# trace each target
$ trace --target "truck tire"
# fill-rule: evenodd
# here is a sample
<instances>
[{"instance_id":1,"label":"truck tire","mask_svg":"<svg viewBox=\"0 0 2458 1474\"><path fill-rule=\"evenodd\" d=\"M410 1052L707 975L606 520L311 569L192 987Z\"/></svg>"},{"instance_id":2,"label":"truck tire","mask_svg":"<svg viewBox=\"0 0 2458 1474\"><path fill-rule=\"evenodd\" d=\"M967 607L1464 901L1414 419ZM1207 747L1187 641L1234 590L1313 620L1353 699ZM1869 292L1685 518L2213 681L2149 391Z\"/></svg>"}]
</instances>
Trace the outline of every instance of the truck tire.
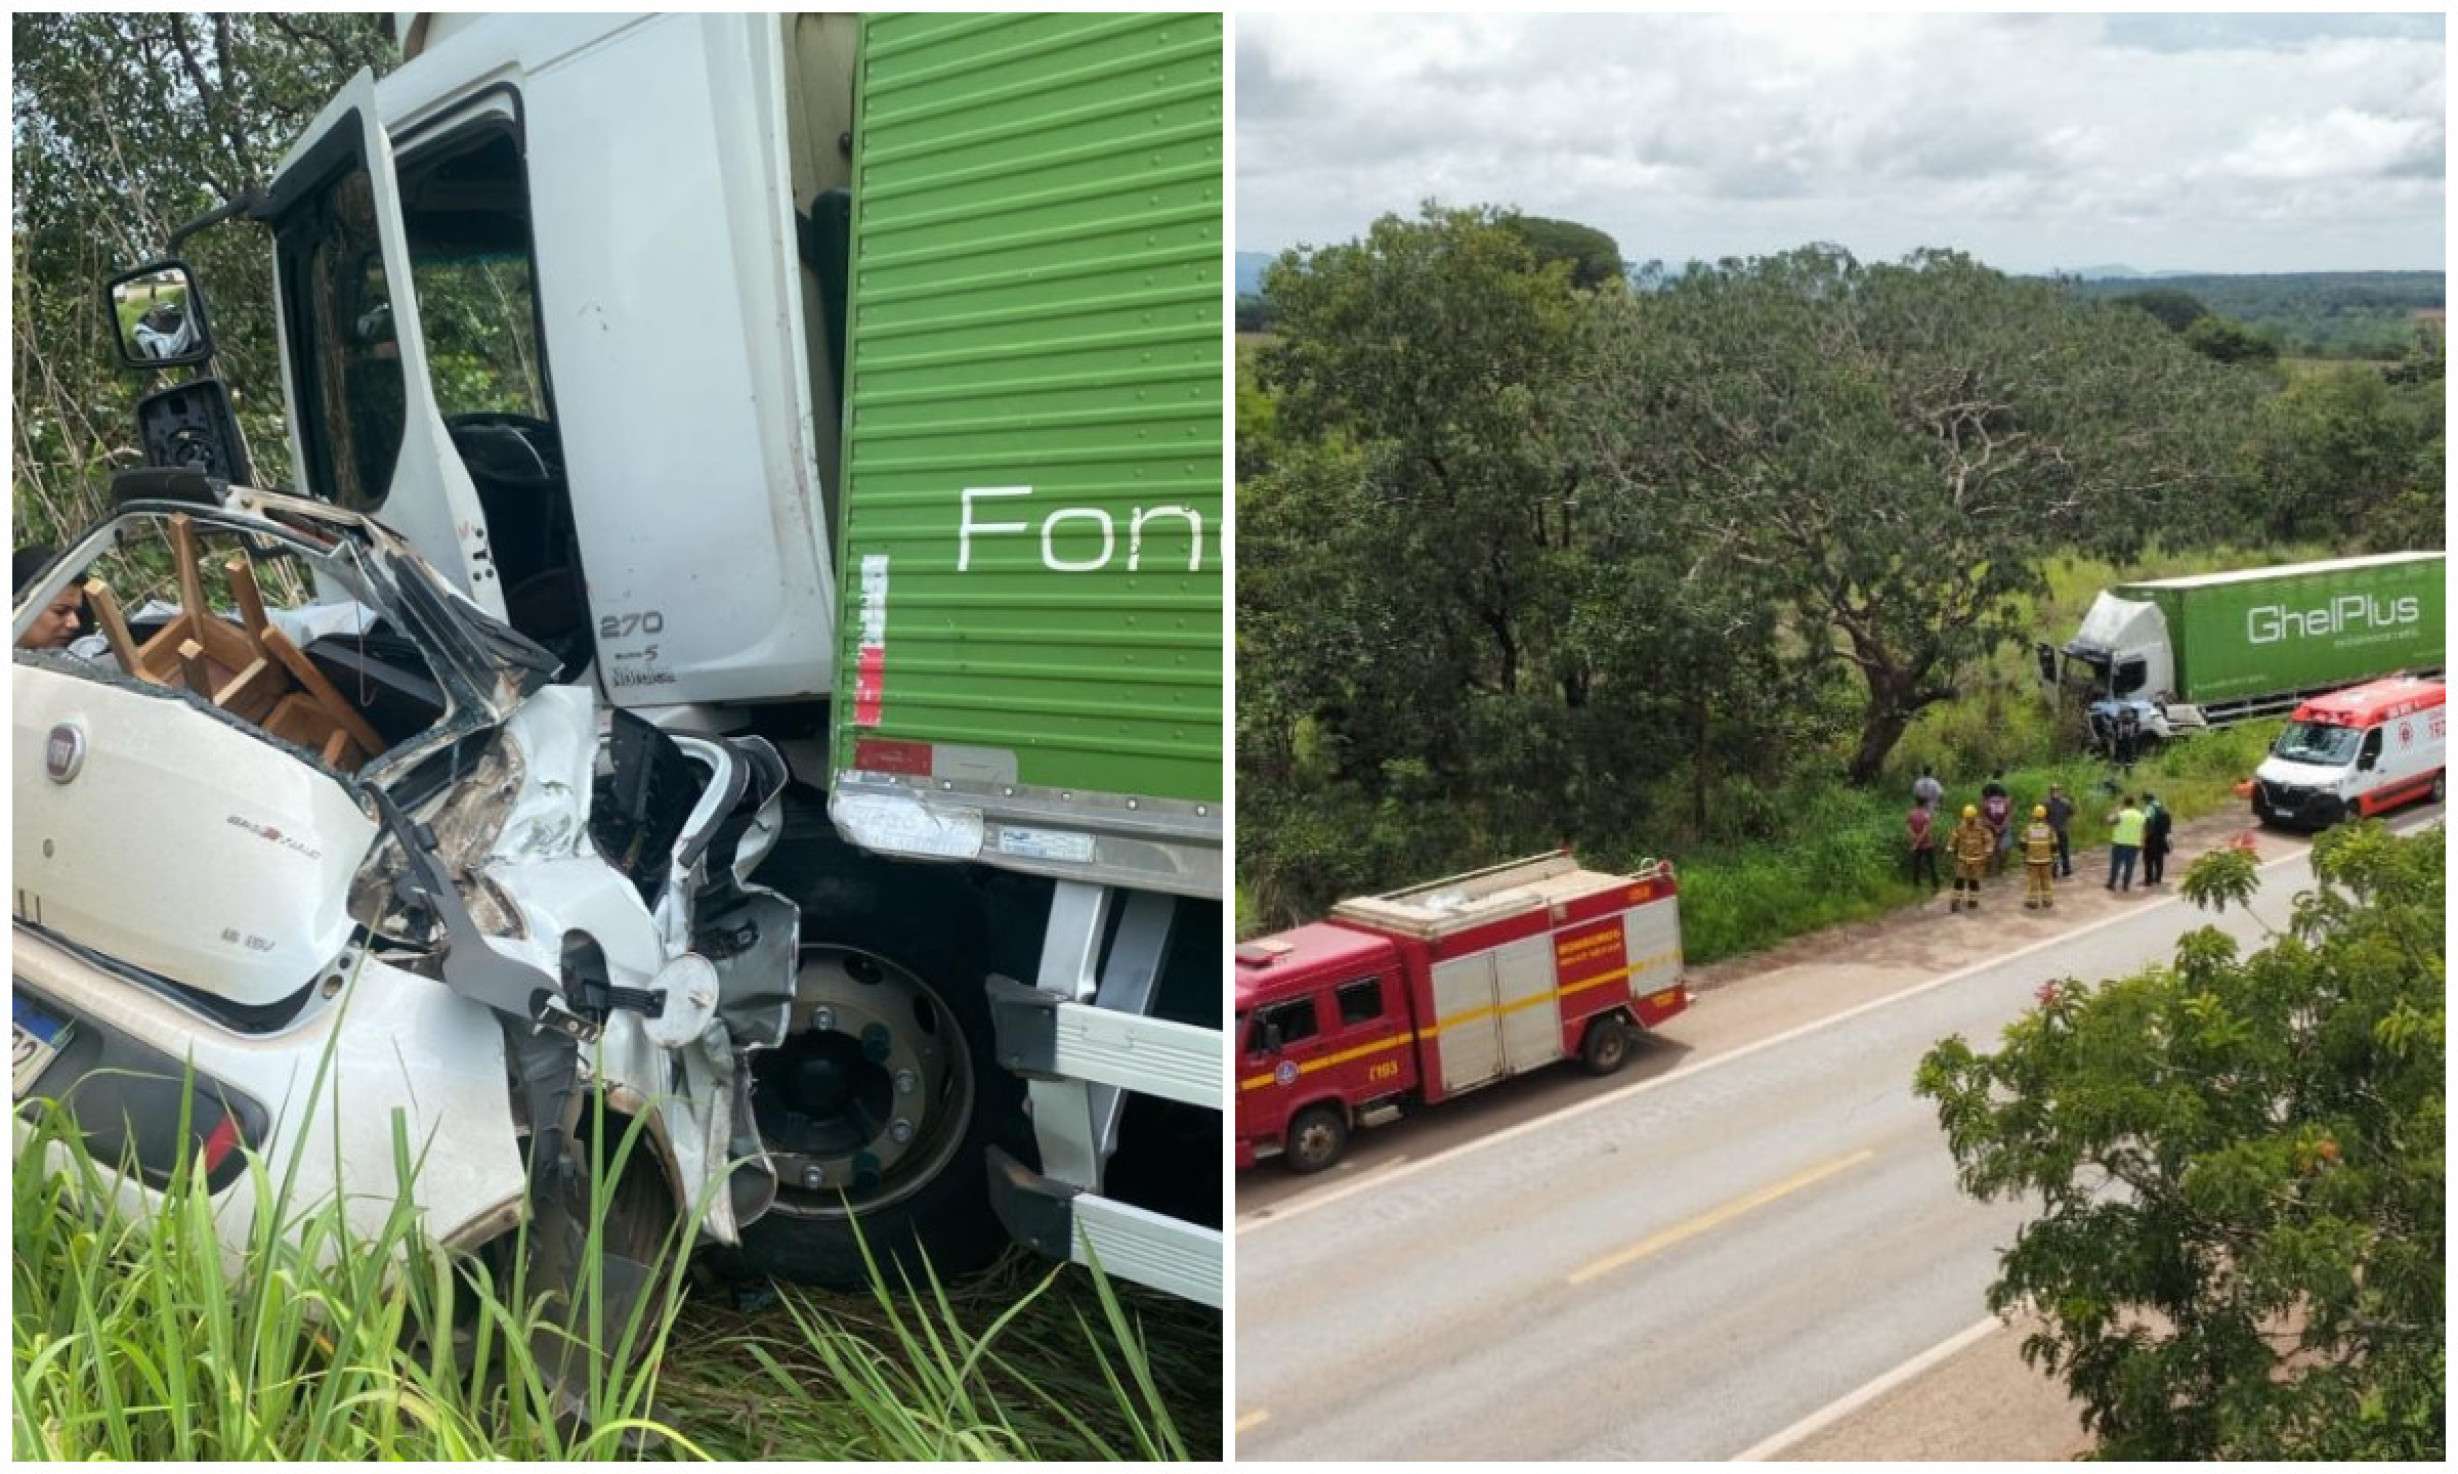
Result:
<instances>
[{"instance_id":1,"label":"truck tire","mask_svg":"<svg viewBox=\"0 0 2458 1474\"><path fill-rule=\"evenodd\" d=\"M2446 795L2446 769L2436 771L2429 794L2428 802L2435 804L2444 803Z\"/></svg>"},{"instance_id":2,"label":"truck tire","mask_svg":"<svg viewBox=\"0 0 2458 1474\"><path fill-rule=\"evenodd\" d=\"M844 844L818 805L789 796L784 833L753 879L778 890L801 909L802 968L790 1035L782 1046L752 1055L754 1113L780 1174L776 1204L744 1228L740 1250L719 1256L719 1270L737 1278L774 1277L841 1289L867 1286L866 1247L892 1287L905 1275L922 1284L925 1264L942 1278L976 1271L995 1259L1009 1240L990 1204L986 1151L995 1143L1028 1163L1034 1156L1022 1081L997 1065L984 979L987 923L981 898L958 868L886 861ZM809 998L810 979L831 973L879 993L876 1007L841 999L859 1016L819 1027L822 1006ZM820 1164L827 1175L811 1186L791 1162ZM912 1125L908 1139L890 1143L891 1130Z\"/></svg>"},{"instance_id":3,"label":"truck tire","mask_svg":"<svg viewBox=\"0 0 2458 1474\"><path fill-rule=\"evenodd\" d=\"M1335 1105L1325 1102L1304 1109L1291 1121L1285 1138L1284 1161L1290 1172L1307 1175L1322 1171L1335 1164L1344 1153L1350 1132L1345 1112Z\"/></svg>"},{"instance_id":4,"label":"truck tire","mask_svg":"<svg viewBox=\"0 0 2458 1474\"><path fill-rule=\"evenodd\" d=\"M1617 1073L1629 1058L1631 1042L1629 1026L1619 1014L1603 1014L1591 1021L1583 1036L1580 1055L1582 1066L1588 1074L1600 1077Z\"/></svg>"}]
</instances>

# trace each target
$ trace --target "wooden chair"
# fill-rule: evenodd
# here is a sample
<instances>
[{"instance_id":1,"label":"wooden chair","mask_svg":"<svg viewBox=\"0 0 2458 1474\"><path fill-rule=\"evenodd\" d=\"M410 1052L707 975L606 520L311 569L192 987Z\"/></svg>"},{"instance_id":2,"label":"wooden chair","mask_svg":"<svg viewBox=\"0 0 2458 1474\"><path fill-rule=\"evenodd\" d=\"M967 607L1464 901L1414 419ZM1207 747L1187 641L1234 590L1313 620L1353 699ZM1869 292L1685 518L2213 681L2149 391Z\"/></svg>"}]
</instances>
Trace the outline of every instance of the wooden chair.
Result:
<instances>
[{"instance_id":1,"label":"wooden chair","mask_svg":"<svg viewBox=\"0 0 2458 1474\"><path fill-rule=\"evenodd\" d=\"M268 621L250 563L242 553L223 565L240 615L237 623L214 615L204 597L193 526L185 514L174 514L169 528L182 605L180 612L141 645L135 642L111 591L100 578L87 580L87 604L124 671L153 684L180 686L274 735L317 752L328 765L351 772L384 748L383 740L357 709L289 638Z\"/></svg>"}]
</instances>

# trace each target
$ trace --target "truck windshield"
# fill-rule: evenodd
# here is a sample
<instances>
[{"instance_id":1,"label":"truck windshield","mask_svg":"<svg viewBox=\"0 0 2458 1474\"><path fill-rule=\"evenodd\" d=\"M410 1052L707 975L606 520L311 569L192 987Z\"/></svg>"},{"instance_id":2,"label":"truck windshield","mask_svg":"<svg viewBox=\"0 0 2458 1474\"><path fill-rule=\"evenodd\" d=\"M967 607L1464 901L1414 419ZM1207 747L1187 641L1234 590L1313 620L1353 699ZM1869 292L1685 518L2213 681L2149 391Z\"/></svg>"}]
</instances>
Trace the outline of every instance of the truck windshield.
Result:
<instances>
[{"instance_id":1,"label":"truck windshield","mask_svg":"<svg viewBox=\"0 0 2458 1474\"><path fill-rule=\"evenodd\" d=\"M2355 757L2361 739L2359 732L2351 728L2304 722L2291 722L2282 733L2272 750L2274 756L2286 761L2342 768Z\"/></svg>"}]
</instances>

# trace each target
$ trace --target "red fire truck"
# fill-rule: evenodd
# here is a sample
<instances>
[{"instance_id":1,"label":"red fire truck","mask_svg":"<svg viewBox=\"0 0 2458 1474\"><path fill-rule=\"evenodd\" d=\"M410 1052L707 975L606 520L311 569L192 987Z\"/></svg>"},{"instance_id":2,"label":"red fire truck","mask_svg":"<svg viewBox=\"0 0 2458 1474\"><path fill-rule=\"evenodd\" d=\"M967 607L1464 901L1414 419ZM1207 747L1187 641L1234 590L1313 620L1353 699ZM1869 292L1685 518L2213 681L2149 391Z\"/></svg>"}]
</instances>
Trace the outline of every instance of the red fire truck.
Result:
<instances>
[{"instance_id":1,"label":"red fire truck","mask_svg":"<svg viewBox=\"0 0 2458 1474\"><path fill-rule=\"evenodd\" d=\"M1237 948L1238 1165L1276 1154L1296 1173L1318 1172L1339 1159L1354 1127L1384 1124L1415 1103L1441 1101L1493 1081L1576 1056L1592 1074L1610 1074L1626 1062L1635 1030L1650 1028L1686 1008L1676 887L1670 863L1653 862L1632 876L1587 871L1563 851L1339 904L1327 918Z\"/></svg>"}]
</instances>

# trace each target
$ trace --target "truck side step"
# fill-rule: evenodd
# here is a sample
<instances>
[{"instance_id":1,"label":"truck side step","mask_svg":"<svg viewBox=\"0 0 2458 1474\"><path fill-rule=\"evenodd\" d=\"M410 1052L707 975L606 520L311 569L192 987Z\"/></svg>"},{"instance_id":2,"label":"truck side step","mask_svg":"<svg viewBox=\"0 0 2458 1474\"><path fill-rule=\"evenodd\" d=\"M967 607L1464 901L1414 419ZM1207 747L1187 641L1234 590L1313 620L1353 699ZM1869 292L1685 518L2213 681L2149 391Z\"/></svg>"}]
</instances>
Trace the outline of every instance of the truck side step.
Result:
<instances>
[{"instance_id":1,"label":"truck side step","mask_svg":"<svg viewBox=\"0 0 2458 1474\"><path fill-rule=\"evenodd\" d=\"M1170 1218L1036 1174L1005 1151L991 1148L988 1162L993 1209L1010 1234L1048 1256L1089 1265L1097 1260L1104 1273L1219 1308L1224 1304L1222 1231Z\"/></svg>"},{"instance_id":2,"label":"truck side step","mask_svg":"<svg viewBox=\"0 0 2458 1474\"><path fill-rule=\"evenodd\" d=\"M1054 994L995 974L987 982L996 1030L998 1059L1003 1066L1024 1076L1084 1081L1153 1095L1193 1105L1217 1108L1226 1087L1220 1030L1061 1000Z\"/></svg>"}]
</instances>

